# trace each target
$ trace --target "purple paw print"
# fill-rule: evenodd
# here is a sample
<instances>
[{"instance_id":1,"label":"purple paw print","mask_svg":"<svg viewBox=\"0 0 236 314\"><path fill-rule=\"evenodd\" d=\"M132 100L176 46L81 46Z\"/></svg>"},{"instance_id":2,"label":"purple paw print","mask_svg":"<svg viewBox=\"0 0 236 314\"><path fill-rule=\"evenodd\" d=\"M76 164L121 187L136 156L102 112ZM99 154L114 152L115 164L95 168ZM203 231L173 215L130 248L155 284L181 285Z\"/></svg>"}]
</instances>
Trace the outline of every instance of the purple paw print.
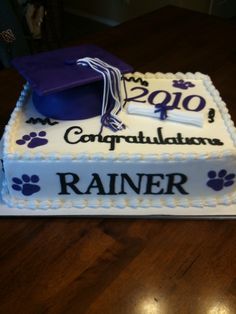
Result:
<instances>
[{"instance_id":1,"label":"purple paw print","mask_svg":"<svg viewBox=\"0 0 236 314\"><path fill-rule=\"evenodd\" d=\"M36 183L40 182L39 181L39 177L36 175L32 175L31 177L25 174L20 178L16 177L15 176L12 180L14 184L12 186L13 189L17 191L21 191L22 194L26 196L29 196L33 194L38 192L40 189L40 185L39 187Z\"/></svg>"},{"instance_id":2,"label":"purple paw print","mask_svg":"<svg viewBox=\"0 0 236 314\"><path fill-rule=\"evenodd\" d=\"M34 148L40 146L45 145L49 142L48 141L45 137L47 132L43 131L38 132L40 133L32 132L28 135L27 134L22 137L23 138L18 140L15 142L19 145L23 145L27 143L28 141L27 147L30 148Z\"/></svg>"},{"instance_id":3,"label":"purple paw print","mask_svg":"<svg viewBox=\"0 0 236 314\"><path fill-rule=\"evenodd\" d=\"M223 169L218 172L218 175L216 171L209 171L208 173L208 177L209 179L206 185L216 191L220 191L221 190L225 187L228 187L234 184L235 173L234 175L233 173L227 174L227 170Z\"/></svg>"},{"instance_id":4,"label":"purple paw print","mask_svg":"<svg viewBox=\"0 0 236 314\"><path fill-rule=\"evenodd\" d=\"M179 88L182 89L187 89L195 86L192 82L188 81L184 81L183 79L178 79L180 80L173 80L173 87Z\"/></svg>"}]
</instances>

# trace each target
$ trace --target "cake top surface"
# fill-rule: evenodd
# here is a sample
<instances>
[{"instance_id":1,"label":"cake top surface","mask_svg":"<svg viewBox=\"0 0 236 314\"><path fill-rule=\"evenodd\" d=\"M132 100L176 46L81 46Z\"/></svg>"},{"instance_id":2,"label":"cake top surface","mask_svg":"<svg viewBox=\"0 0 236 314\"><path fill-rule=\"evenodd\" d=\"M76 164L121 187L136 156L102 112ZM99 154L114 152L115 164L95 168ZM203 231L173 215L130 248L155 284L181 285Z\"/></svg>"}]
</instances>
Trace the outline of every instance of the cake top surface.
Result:
<instances>
[{"instance_id":1,"label":"cake top surface","mask_svg":"<svg viewBox=\"0 0 236 314\"><path fill-rule=\"evenodd\" d=\"M69 121L61 121L46 118L38 113L32 104L29 86L21 96L6 131L4 152L11 158L76 158L101 158L105 156L129 158L165 158L169 156L183 156L187 157L194 156L205 156L214 155L219 156L235 149L235 133L232 121L229 115L225 104L208 76L198 73L194 74L190 73L185 74L179 73L174 74L150 73L143 74L137 73L124 75L122 83L123 110L119 115L126 126L125 130L114 132L104 128L100 134L100 116L89 119ZM167 118L163 120L160 119L161 110L163 103L168 105L167 116L174 112L181 117L181 114L190 113L193 117L197 117L201 114L203 118L203 126L199 127L177 121L171 121ZM149 110L157 108L158 113L157 117L142 115L128 114L127 109L131 103L140 104Z\"/></svg>"}]
</instances>

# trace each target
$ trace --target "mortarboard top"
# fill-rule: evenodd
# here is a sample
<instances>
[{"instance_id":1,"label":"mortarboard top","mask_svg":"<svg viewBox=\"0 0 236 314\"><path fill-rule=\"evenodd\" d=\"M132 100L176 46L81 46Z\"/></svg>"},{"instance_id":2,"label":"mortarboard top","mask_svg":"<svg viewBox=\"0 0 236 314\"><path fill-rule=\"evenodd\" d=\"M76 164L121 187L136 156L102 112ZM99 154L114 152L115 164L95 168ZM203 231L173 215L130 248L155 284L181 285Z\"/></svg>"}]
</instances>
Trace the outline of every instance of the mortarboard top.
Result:
<instances>
[{"instance_id":1,"label":"mortarboard top","mask_svg":"<svg viewBox=\"0 0 236 314\"><path fill-rule=\"evenodd\" d=\"M132 67L110 53L95 45L81 45L81 46L66 48L53 51L45 52L33 55L15 58L12 63L20 73L29 83L33 91L32 97L36 109L42 114L48 117L61 120L65 120L84 119L99 115L101 114L101 110L103 94L103 76L88 66L84 66L76 63L78 59L81 59L86 57L97 58L120 70L121 73L132 72Z\"/></svg>"}]
</instances>

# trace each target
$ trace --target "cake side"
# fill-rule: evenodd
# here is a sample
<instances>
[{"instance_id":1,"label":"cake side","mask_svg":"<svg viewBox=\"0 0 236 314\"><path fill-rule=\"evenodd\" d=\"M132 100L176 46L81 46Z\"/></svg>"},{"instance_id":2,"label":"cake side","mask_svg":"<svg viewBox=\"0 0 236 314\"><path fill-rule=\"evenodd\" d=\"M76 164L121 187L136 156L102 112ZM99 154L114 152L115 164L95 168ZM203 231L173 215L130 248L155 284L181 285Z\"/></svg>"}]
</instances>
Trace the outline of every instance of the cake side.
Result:
<instances>
[{"instance_id":1,"label":"cake side","mask_svg":"<svg viewBox=\"0 0 236 314\"><path fill-rule=\"evenodd\" d=\"M188 160L181 159L177 161L168 160L164 162L156 160L142 161L110 160L106 159L95 161L90 160L78 161L69 159L57 160L33 160L16 161L12 160L5 163L5 176L3 198L10 206L35 208L80 207L156 207L167 206L171 207L180 206L188 207L192 206L201 207L235 203L236 199L234 180L235 159L231 157L226 157L222 159Z\"/></svg>"},{"instance_id":2,"label":"cake side","mask_svg":"<svg viewBox=\"0 0 236 314\"><path fill-rule=\"evenodd\" d=\"M124 110L122 114L128 128L117 134L105 129L99 137L99 117L80 121L57 121L49 120L35 112L30 99L30 89L27 85L21 95L4 134L4 161L5 177L3 193L4 200L11 206L35 208L82 207L128 207L195 206L200 207L235 203L236 198L234 185L235 153L235 128L225 105L208 77L202 74L149 74L136 73L131 75L126 75L123 81L124 109L130 101L138 100L144 102L149 106L154 106L154 102L160 103L169 98L177 111L185 110L194 112L199 108L205 112L205 120L202 128L152 118L131 116ZM195 86L186 89L186 81ZM150 86L144 86L142 82L147 82Z\"/></svg>"}]
</instances>

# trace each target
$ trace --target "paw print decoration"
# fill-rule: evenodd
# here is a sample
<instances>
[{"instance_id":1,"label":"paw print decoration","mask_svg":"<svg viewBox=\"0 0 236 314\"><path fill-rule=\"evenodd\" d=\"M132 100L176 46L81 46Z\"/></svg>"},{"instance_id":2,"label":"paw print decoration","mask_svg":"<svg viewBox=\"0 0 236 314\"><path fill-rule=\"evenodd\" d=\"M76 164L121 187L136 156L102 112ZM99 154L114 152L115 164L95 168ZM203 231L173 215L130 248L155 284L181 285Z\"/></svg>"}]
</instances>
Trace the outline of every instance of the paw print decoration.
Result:
<instances>
[{"instance_id":1,"label":"paw print decoration","mask_svg":"<svg viewBox=\"0 0 236 314\"><path fill-rule=\"evenodd\" d=\"M17 140L16 143L19 145L23 145L27 144L27 147L31 149L34 148L45 145L48 143L48 139L46 138L46 134L47 135L45 131L40 131L39 133L33 132L32 132L28 134L23 135L23 137L22 138Z\"/></svg>"},{"instance_id":2,"label":"paw print decoration","mask_svg":"<svg viewBox=\"0 0 236 314\"><path fill-rule=\"evenodd\" d=\"M233 173L229 173L229 175L225 169L221 169L217 174L217 172L212 170L208 172L208 177L207 186L211 188L215 191L220 191L226 187L228 187L234 184L235 174Z\"/></svg>"},{"instance_id":3,"label":"paw print decoration","mask_svg":"<svg viewBox=\"0 0 236 314\"><path fill-rule=\"evenodd\" d=\"M12 187L15 191L19 191L20 192L25 196L29 196L40 191L40 187L37 183L39 182L39 177L36 175L28 176L30 175L24 174L23 174L21 178L17 177L13 177L12 180Z\"/></svg>"}]
</instances>

